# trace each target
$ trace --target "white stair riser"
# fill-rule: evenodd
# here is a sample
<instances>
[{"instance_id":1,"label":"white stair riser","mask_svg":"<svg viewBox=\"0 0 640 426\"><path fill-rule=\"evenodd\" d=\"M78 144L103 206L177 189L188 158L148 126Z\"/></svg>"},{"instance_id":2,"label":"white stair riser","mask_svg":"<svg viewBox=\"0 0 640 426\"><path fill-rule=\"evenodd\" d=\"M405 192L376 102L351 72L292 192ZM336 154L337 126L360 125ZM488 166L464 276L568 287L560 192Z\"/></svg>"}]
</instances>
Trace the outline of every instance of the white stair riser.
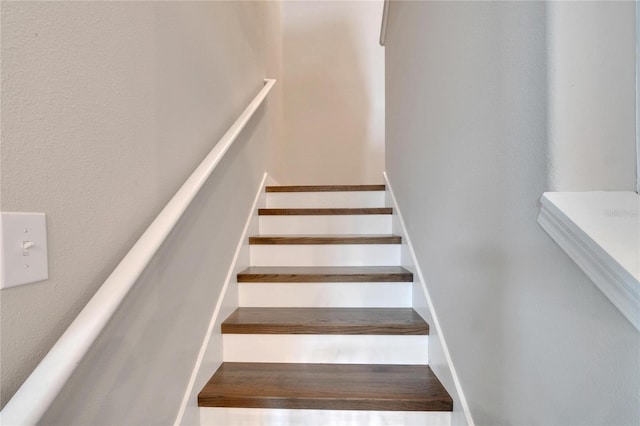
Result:
<instances>
[{"instance_id":1,"label":"white stair riser","mask_svg":"<svg viewBox=\"0 0 640 426\"><path fill-rule=\"evenodd\" d=\"M270 334L223 334L223 362L264 362L287 363L328 363L351 364L428 364L428 336L424 335L334 335Z\"/></svg>"},{"instance_id":2,"label":"white stair riser","mask_svg":"<svg viewBox=\"0 0 640 426\"><path fill-rule=\"evenodd\" d=\"M336 283L322 283L239 283L239 305L243 307L365 307L373 308L378 307L412 307L412 282L382 282L364 283L360 282Z\"/></svg>"},{"instance_id":3,"label":"white stair riser","mask_svg":"<svg viewBox=\"0 0 640 426\"><path fill-rule=\"evenodd\" d=\"M259 232L264 235L267 234L390 234L392 230L392 215L386 215L294 215L272 216L263 215L259 217Z\"/></svg>"},{"instance_id":4,"label":"white stair riser","mask_svg":"<svg viewBox=\"0 0 640 426\"><path fill-rule=\"evenodd\" d=\"M250 245L250 261L252 266L383 266L400 266L400 244L370 244L336 245L328 244L326 245Z\"/></svg>"},{"instance_id":5,"label":"white stair riser","mask_svg":"<svg viewBox=\"0 0 640 426\"><path fill-rule=\"evenodd\" d=\"M200 415L201 425L206 426L303 426L375 426L447 426L451 425L451 412L445 412L378 411L315 410L273 409L251 408L200 408Z\"/></svg>"},{"instance_id":6,"label":"white stair riser","mask_svg":"<svg viewBox=\"0 0 640 426\"><path fill-rule=\"evenodd\" d=\"M362 191L360 192L315 192L293 193L267 193L266 204L268 208L346 208L379 207L385 207L385 195L384 191Z\"/></svg>"}]
</instances>

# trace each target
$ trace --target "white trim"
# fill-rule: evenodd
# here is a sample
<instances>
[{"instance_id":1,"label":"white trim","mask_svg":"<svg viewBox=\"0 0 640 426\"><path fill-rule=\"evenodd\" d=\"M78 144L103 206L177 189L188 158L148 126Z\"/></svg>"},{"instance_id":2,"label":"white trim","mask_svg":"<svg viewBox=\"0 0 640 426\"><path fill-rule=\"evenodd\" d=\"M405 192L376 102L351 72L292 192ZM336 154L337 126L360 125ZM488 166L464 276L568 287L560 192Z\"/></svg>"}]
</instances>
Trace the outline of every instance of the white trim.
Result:
<instances>
[{"instance_id":1,"label":"white trim","mask_svg":"<svg viewBox=\"0 0 640 426\"><path fill-rule=\"evenodd\" d=\"M314 307L377 308L412 308L412 289L413 283L409 282L309 282L302 285L298 283L256 283L247 282L238 284L239 304L244 307Z\"/></svg>"},{"instance_id":2,"label":"white trim","mask_svg":"<svg viewBox=\"0 0 640 426\"><path fill-rule=\"evenodd\" d=\"M360 191L356 192L340 191L330 192L271 192L267 193L267 208L316 208L320 206L323 208L365 208L384 207L384 199L385 195L384 191Z\"/></svg>"},{"instance_id":3,"label":"white trim","mask_svg":"<svg viewBox=\"0 0 640 426\"><path fill-rule=\"evenodd\" d=\"M265 172L263 178L260 184L247 218L244 228L238 243L223 286L215 308L212 314L208 328L196 361L179 410L174 425L177 426L181 424L196 380L206 352L225 297L226 292L230 282L232 281L236 272L236 265L242 249L244 246L248 246L248 233L252 221L257 220L256 213L259 200L264 193L264 189L268 174Z\"/></svg>"},{"instance_id":4,"label":"white trim","mask_svg":"<svg viewBox=\"0 0 640 426\"><path fill-rule=\"evenodd\" d=\"M459 379L451 358L449 350L443 333L429 292L426 286L426 282L422 273L421 268L415 253L398 204L386 172L383 172L384 179L393 205L394 212L396 213L403 232L403 236L411 255L414 267L426 299L431 316L433 324L439 337L442 349L447 363L450 370L453 382L468 425L473 426L475 425Z\"/></svg>"},{"instance_id":5,"label":"white trim","mask_svg":"<svg viewBox=\"0 0 640 426\"><path fill-rule=\"evenodd\" d=\"M383 8L383 12L381 22L381 26L379 42L380 46L385 46L388 20L388 16L390 5L390 0L384 0Z\"/></svg>"},{"instance_id":6,"label":"white trim","mask_svg":"<svg viewBox=\"0 0 640 426\"><path fill-rule=\"evenodd\" d=\"M2 424L32 425L37 423L56 397L73 372L146 267L225 154L265 99L276 81L271 79L265 81L265 85L195 170L118 265L48 353L14 395L1 412Z\"/></svg>"},{"instance_id":7,"label":"white trim","mask_svg":"<svg viewBox=\"0 0 640 426\"><path fill-rule=\"evenodd\" d=\"M282 235L301 234L390 234L392 227L392 215L320 215L316 216L306 215L296 215L292 216L286 215L261 215L259 219L261 235L276 234Z\"/></svg>"},{"instance_id":8,"label":"white trim","mask_svg":"<svg viewBox=\"0 0 640 426\"><path fill-rule=\"evenodd\" d=\"M637 276L637 267L640 262L640 250L637 243L638 233L638 205L640 205L640 196L632 192L586 192L582 193L544 193L541 199L542 206L538 218L538 223L584 272L633 325L640 331L640 280ZM621 216L606 216L607 211L614 213L619 210L611 210L611 200L619 200L630 207L618 211ZM628 263L620 259L620 254L635 260L636 271L628 270ZM630 240L631 244L625 244L625 240ZM605 234L609 239L601 238Z\"/></svg>"},{"instance_id":9,"label":"white trim","mask_svg":"<svg viewBox=\"0 0 640 426\"><path fill-rule=\"evenodd\" d=\"M249 408L208 407L202 409L201 426L299 426L354 426L358 425L377 426L387 425L428 426L449 426L451 422L452 412L434 411L381 411L359 410L321 410L299 409Z\"/></svg>"},{"instance_id":10,"label":"white trim","mask_svg":"<svg viewBox=\"0 0 640 426\"><path fill-rule=\"evenodd\" d=\"M428 365L428 355L429 335L357 335L269 334L234 334L224 333L223 338L223 362L274 363L309 363L332 364L384 364L407 365Z\"/></svg>"},{"instance_id":11,"label":"white trim","mask_svg":"<svg viewBox=\"0 0 640 426\"><path fill-rule=\"evenodd\" d=\"M320 244L298 245L268 245L254 244L250 246L251 266L279 266L283 265L292 266L389 266L400 265L400 244Z\"/></svg>"}]
</instances>

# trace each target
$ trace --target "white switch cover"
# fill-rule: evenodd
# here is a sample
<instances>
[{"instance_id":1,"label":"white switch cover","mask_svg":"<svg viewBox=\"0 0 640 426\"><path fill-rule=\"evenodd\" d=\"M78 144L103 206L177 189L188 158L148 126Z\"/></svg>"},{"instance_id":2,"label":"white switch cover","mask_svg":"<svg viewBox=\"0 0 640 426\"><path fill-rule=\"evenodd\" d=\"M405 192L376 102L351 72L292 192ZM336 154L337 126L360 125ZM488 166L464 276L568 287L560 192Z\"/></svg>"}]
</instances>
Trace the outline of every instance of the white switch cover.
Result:
<instances>
[{"instance_id":1,"label":"white switch cover","mask_svg":"<svg viewBox=\"0 0 640 426\"><path fill-rule=\"evenodd\" d=\"M45 213L1 212L0 217L0 289L36 282L48 279L48 264L46 218Z\"/></svg>"}]
</instances>

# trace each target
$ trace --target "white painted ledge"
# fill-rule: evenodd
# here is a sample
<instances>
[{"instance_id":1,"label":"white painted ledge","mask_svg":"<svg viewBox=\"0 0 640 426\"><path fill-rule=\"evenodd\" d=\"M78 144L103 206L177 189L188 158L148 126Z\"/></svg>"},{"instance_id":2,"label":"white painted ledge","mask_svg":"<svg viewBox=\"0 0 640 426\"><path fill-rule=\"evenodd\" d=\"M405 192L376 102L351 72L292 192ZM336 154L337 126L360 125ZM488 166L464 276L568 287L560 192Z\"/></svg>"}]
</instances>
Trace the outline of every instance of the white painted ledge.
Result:
<instances>
[{"instance_id":1,"label":"white painted ledge","mask_svg":"<svg viewBox=\"0 0 640 426\"><path fill-rule=\"evenodd\" d=\"M596 191L592 192L552 192L544 193L541 199L542 207L537 221L559 246L564 250L635 327L640 331L640 195L634 192L615 192Z\"/></svg>"}]
</instances>

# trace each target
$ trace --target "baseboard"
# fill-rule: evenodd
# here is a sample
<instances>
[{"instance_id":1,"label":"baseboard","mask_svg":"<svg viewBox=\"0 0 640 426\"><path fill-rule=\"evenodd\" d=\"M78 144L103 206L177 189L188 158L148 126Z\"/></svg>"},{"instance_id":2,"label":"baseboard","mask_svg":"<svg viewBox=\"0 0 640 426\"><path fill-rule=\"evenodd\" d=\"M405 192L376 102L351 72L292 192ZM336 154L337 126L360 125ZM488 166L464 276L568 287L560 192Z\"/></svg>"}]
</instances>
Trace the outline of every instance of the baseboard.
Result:
<instances>
[{"instance_id":1,"label":"baseboard","mask_svg":"<svg viewBox=\"0 0 640 426\"><path fill-rule=\"evenodd\" d=\"M429 363L432 369L454 400L454 410L452 414L452 425L461 425L475 426L459 380L452 362L446 342L421 269L416 256L391 184L385 171L383 174L386 186L387 200L387 206L393 207L392 230L394 234L402 236L401 260L402 266L414 272L413 301L413 308L430 323L429 350Z\"/></svg>"},{"instance_id":2,"label":"baseboard","mask_svg":"<svg viewBox=\"0 0 640 426\"><path fill-rule=\"evenodd\" d=\"M199 412L197 404L197 396L200 390L222 362L222 334L214 331L220 330L220 323L239 306L238 287L236 283L236 274L241 270L249 266L249 252L248 235L258 233L258 208L266 206L266 197L264 189L269 174L264 173L246 221L245 226L239 240L223 286L212 316L200 350L197 358L179 410L173 425L200 425Z\"/></svg>"}]
</instances>

